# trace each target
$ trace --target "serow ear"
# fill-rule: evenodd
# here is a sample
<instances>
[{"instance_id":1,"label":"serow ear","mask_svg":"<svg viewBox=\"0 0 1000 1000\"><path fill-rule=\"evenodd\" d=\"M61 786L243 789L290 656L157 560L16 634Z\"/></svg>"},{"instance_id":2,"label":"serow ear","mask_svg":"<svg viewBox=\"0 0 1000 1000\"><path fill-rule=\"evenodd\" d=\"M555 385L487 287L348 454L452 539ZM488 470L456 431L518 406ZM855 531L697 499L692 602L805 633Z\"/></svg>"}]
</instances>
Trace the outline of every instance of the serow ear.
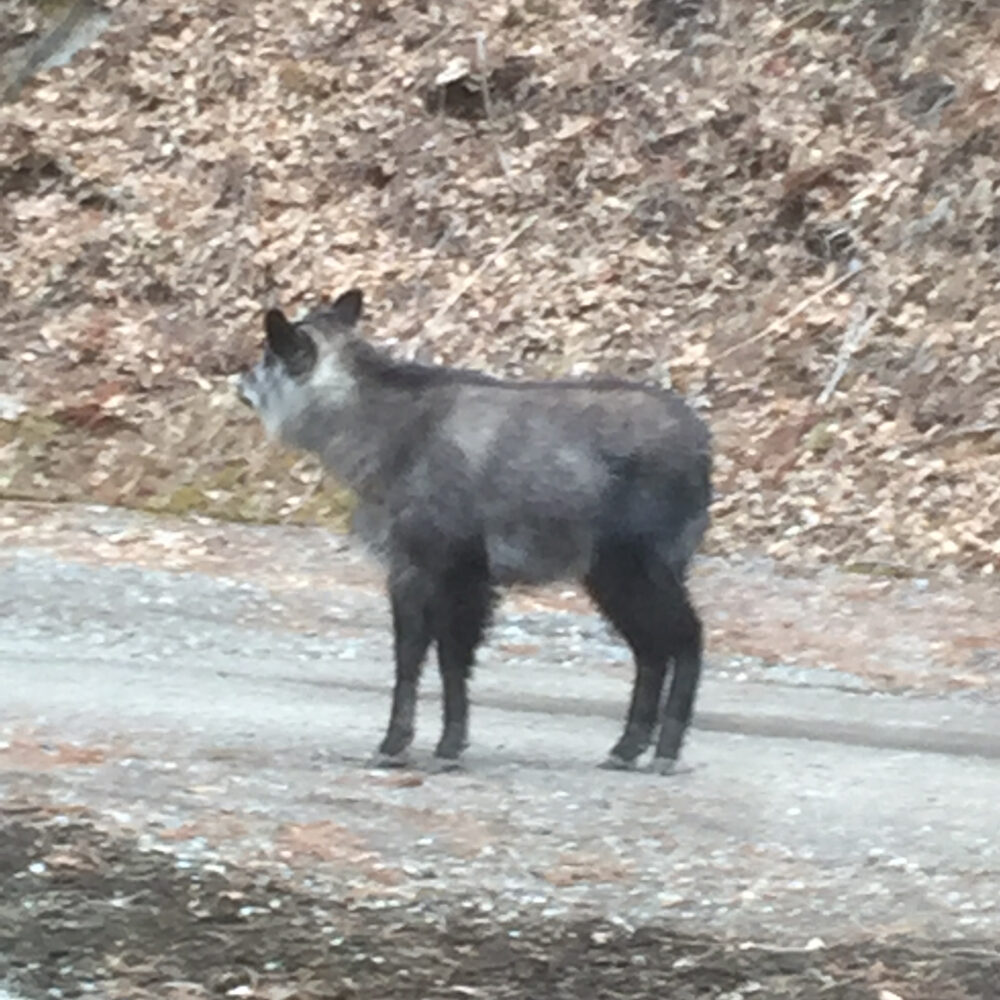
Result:
<instances>
[{"instance_id":1,"label":"serow ear","mask_svg":"<svg viewBox=\"0 0 1000 1000\"><path fill-rule=\"evenodd\" d=\"M316 347L309 335L291 323L279 308L270 308L265 315L265 328L268 346L273 353L295 374L300 374L309 370L316 360Z\"/></svg>"},{"instance_id":2,"label":"serow ear","mask_svg":"<svg viewBox=\"0 0 1000 1000\"><path fill-rule=\"evenodd\" d=\"M360 289L354 288L342 294L325 310L329 318L338 324L350 327L355 325L360 317L363 306L363 294Z\"/></svg>"}]
</instances>

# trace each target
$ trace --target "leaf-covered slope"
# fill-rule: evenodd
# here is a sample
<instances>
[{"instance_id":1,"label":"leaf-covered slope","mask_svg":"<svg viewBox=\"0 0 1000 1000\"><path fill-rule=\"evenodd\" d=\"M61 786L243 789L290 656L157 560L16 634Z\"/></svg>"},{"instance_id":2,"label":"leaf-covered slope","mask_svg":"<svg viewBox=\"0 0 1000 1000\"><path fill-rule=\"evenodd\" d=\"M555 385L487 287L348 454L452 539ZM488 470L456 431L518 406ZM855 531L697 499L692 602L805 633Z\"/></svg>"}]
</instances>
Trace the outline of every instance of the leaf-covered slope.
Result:
<instances>
[{"instance_id":1,"label":"leaf-covered slope","mask_svg":"<svg viewBox=\"0 0 1000 1000\"><path fill-rule=\"evenodd\" d=\"M121 2L105 36L66 67L39 76L0 112L0 362L26 412L0 426L0 446L11 461L0 486L14 495L56 495L247 516L326 517L341 510L309 462L279 458L231 401L226 377L255 353L263 304L276 299L293 308L357 282L369 293L372 335L408 352L514 373L617 371L667 380L706 407L720 448L714 547L758 545L783 558L919 569L995 570L1000 556L1000 14L993 2L669 0L435 4L424 2ZM20 30L36 17L35 6L14 0Z\"/></svg>"}]
</instances>

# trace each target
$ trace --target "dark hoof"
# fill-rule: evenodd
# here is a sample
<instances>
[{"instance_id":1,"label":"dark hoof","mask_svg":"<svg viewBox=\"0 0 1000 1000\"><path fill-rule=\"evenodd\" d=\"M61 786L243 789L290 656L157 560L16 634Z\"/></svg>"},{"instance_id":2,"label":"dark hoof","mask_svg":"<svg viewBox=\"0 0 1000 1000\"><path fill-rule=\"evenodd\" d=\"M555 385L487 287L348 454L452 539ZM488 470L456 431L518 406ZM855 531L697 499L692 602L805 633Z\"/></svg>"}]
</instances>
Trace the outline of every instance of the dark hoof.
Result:
<instances>
[{"instance_id":1,"label":"dark hoof","mask_svg":"<svg viewBox=\"0 0 1000 1000\"><path fill-rule=\"evenodd\" d=\"M646 769L648 773L669 776L674 776L691 773L694 769L690 764L680 764L677 759L672 758L654 757Z\"/></svg>"},{"instance_id":2,"label":"dark hoof","mask_svg":"<svg viewBox=\"0 0 1000 1000\"><path fill-rule=\"evenodd\" d=\"M635 769L635 760L627 760L612 752L602 763L598 765L600 769L619 771L627 771Z\"/></svg>"},{"instance_id":3,"label":"dark hoof","mask_svg":"<svg viewBox=\"0 0 1000 1000\"><path fill-rule=\"evenodd\" d=\"M654 757L648 766L648 772L652 774L665 775L671 775L676 773L677 769L677 761L672 758L668 758Z\"/></svg>"},{"instance_id":4,"label":"dark hoof","mask_svg":"<svg viewBox=\"0 0 1000 1000\"><path fill-rule=\"evenodd\" d=\"M613 746L609 756L624 761L635 762L650 747L652 731L644 727L627 727L619 741Z\"/></svg>"},{"instance_id":5,"label":"dark hoof","mask_svg":"<svg viewBox=\"0 0 1000 1000\"><path fill-rule=\"evenodd\" d=\"M444 762L457 762L467 745L467 741L463 733L458 732L453 734L446 733L439 741L434 752L434 759Z\"/></svg>"},{"instance_id":6,"label":"dark hoof","mask_svg":"<svg viewBox=\"0 0 1000 1000\"><path fill-rule=\"evenodd\" d=\"M394 754L390 754L379 751L369 760L367 766L376 769L398 769L408 767L410 763L409 756L405 751Z\"/></svg>"},{"instance_id":7,"label":"dark hoof","mask_svg":"<svg viewBox=\"0 0 1000 1000\"><path fill-rule=\"evenodd\" d=\"M427 769L429 773L440 774L456 773L464 770L464 766L460 759L435 756L430 761Z\"/></svg>"},{"instance_id":8,"label":"dark hoof","mask_svg":"<svg viewBox=\"0 0 1000 1000\"><path fill-rule=\"evenodd\" d=\"M376 756L390 758L402 757L406 754L412 743L414 735L412 730L408 731L390 727L376 752Z\"/></svg>"}]
</instances>

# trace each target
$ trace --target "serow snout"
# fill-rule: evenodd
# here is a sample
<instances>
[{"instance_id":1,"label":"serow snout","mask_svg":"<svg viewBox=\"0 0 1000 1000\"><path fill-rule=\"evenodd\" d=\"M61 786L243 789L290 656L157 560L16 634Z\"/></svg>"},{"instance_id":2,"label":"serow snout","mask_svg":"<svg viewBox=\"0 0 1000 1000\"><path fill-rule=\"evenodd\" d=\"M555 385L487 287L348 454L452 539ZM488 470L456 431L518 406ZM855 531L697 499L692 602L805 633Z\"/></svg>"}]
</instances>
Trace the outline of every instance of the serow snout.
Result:
<instances>
[{"instance_id":1,"label":"serow snout","mask_svg":"<svg viewBox=\"0 0 1000 1000\"><path fill-rule=\"evenodd\" d=\"M241 403L252 409L256 406L254 402L256 396L250 384L251 380L251 373L243 373L236 378L235 383L235 389L237 397Z\"/></svg>"}]
</instances>

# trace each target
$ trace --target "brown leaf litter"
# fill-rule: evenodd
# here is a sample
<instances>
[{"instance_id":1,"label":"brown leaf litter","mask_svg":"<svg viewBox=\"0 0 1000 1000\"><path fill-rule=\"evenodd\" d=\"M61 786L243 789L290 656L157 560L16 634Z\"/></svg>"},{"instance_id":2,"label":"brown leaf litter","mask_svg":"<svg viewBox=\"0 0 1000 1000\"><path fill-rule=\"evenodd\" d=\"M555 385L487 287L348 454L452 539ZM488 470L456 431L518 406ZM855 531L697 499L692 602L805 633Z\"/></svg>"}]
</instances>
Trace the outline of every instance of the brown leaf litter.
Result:
<instances>
[{"instance_id":1,"label":"brown leaf litter","mask_svg":"<svg viewBox=\"0 0 1000 1000\"><path fill-rule=\"evenodd\" d=\"M263 304L278 300L293 309L356 282L369 292L372 335L400 351L512 374L586 373L599 368L669 382L707 408L719 445L714 552L757 546L782 561L994 574L1000 561L1000 81L996 69L1000 17L988 0L951 6L857 0L836 6L793 0L772 4L504 0L471 6L320 1L246 4L120 0L106 34L66 65L37 75L0 114L0 375L19 415L0 421L0 492L8 496L80 499L244 519L339 523L348 504L308 460L278 455L233 403L227 380L254 352ZM7 0L14 38L38 30L35 4Z\"/></svg>"}]
</instances>

